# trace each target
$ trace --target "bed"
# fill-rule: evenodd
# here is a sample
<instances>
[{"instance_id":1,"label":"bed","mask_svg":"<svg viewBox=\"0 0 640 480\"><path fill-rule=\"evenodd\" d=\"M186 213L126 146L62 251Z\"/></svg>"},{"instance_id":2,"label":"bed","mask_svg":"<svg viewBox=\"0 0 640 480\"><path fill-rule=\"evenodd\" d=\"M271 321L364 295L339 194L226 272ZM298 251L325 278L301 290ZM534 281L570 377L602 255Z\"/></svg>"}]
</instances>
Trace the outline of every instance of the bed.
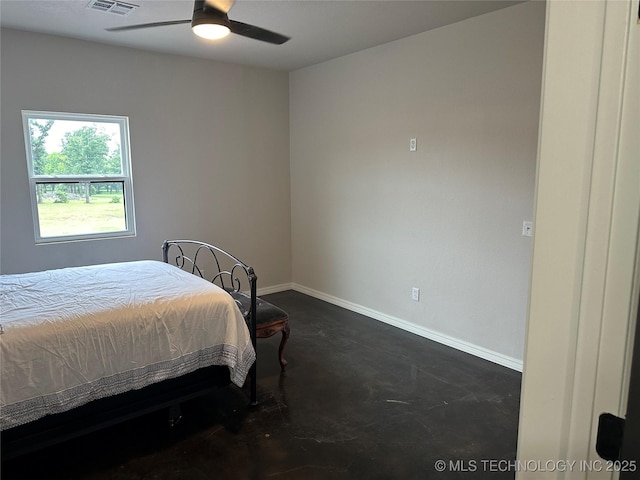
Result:
<instances>
[{"instance_id":1,"label":"bed","mask_svg":"<svg viewBox=\"0 0 640 480\"><path fill-rule=\"evenodd\" d=\"M0 427L2 434L3 459L57 442L161 408L172 407L173 417L180 402L230 383L241 387L251 371L251 403L256 404L255 369L255 301L256 279L252 269L224 251L206 243L186 240L163 243L163 262L151 260L69 268L22 274L0 276ZM248 287L252 300L249 308L240 308L229 292ZM203 279L205 270L213 275L207 280Z\"/></svg>"}]
</instances>

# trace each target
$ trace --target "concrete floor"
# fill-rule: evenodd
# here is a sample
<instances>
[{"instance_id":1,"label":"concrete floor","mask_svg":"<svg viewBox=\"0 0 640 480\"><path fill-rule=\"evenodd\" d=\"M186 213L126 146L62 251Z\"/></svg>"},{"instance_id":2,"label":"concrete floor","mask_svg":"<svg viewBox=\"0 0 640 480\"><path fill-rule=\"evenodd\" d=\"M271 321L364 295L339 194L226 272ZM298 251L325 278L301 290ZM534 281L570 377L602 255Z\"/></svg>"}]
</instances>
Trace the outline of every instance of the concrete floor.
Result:
<instances>
[{"instance_id":1,"label":"concrete floor","mask_svg":"<svg viewBox=\"0 0 640 480\"><path fill-rule=\"evenodd\" d=\"M247 391L228 386L217 394L198 399L184 406L182 422L170 429L163 411L29 455L2 463L2 479L93 479L134 480L151 479L193 480L216 479L471 479L514 478L514 472L503 471L515 459L521 374L291 290L263 297L289 312L292 331L285 353L289 363L286 373L281 374L276 354L280 336L259 341L258 393L260 405L247 410Z\"/></svg>"}]
</instances>

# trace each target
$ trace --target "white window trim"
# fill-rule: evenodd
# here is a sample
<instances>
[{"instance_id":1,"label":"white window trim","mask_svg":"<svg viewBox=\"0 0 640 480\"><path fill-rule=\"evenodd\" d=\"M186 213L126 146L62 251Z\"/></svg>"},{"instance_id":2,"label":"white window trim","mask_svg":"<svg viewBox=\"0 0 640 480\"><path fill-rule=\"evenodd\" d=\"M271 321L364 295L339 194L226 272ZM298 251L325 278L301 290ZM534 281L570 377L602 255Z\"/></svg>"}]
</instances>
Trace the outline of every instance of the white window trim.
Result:
<instances>
[{"instance_id":1,"label":"white window trim","mask_svg":"<svg viewBox=\"0 0 640 480\"><path fill-rule=\"evenodd\" d=\"M125 237L131 237L136 235L133 184L131 161L128 117L107 115L41 111L22 110L23 126L28 172L35 240L35 244L43 244L90 240ZM33 156L28 119L61 120L69 120L102 123L118 124L120 131L121 148L122 175L113 175L109 174L96 176L82 175L34 175ZM125 219L126 229L120 231L50 237L41 237L36 188L37 183L66 183L82 182L123 182Z\"/></svg>"}]
</instances>

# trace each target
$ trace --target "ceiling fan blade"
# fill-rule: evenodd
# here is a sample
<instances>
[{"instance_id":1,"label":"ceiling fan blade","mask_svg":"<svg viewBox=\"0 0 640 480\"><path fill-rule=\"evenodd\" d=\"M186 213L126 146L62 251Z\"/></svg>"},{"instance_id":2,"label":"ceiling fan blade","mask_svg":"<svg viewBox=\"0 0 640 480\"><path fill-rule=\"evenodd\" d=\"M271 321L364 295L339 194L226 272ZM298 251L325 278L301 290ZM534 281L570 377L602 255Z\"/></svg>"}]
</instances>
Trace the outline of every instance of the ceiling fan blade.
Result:
<instances>
[{"instance_id":1,"label":"ceiling fan blade","mask_svg":"<svg viewBox=\"0 0 640 480\"><path fill-rule=\"evenodd\" d=\"M231 8L235 2L235 0L205 0L206 4L211 7L216 9L224 13L228 13Z\"/></svg>"},{"instance_id":2,"label":"ceiling fan blade","mask_svg":"<svg viewBox=\"0 0 640 480\"><path fill-rule=\"evenodd\" d=\"M273 44L280 45L288 41L291 38L259 27L231 20L229 22L231 32L239 35Z\"/></svg>"},{"instance_id":3,"label":"ceiling fan blade","mask_svg":"<svg viewBox=\"0 0 640 480\"><path fill-rule=\"evenodd\" d=\"M111 31L121 31L134 30L154 27L163 26L175 25L182 24L191 23L191 19L186 20L178 20L170 21L158 22L143 24L130 25L118 27L108 28L104 30Z\"/></svg>"}]
</instances>

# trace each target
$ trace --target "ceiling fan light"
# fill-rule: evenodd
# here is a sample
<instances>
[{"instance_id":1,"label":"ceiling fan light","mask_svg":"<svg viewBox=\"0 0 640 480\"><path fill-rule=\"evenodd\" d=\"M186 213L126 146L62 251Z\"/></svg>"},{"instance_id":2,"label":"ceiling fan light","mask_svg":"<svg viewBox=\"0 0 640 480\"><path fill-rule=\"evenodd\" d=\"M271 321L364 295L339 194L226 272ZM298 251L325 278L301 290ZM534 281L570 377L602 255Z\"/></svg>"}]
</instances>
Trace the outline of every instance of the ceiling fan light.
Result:
<instances>
[{"instance_id":1,"label":"ceiling fan light","mask_svg":"<svg viewBox=\"0 0 640 480\"><path fill-rule=\"evenodd\" d=\"M203 38L210 40L215 40L220 39L226 37L230 33L230 29L225 25L209 23L202 23L197 25L193 25L192 28L193 33Z\"/></svg>"}]
</instances>

